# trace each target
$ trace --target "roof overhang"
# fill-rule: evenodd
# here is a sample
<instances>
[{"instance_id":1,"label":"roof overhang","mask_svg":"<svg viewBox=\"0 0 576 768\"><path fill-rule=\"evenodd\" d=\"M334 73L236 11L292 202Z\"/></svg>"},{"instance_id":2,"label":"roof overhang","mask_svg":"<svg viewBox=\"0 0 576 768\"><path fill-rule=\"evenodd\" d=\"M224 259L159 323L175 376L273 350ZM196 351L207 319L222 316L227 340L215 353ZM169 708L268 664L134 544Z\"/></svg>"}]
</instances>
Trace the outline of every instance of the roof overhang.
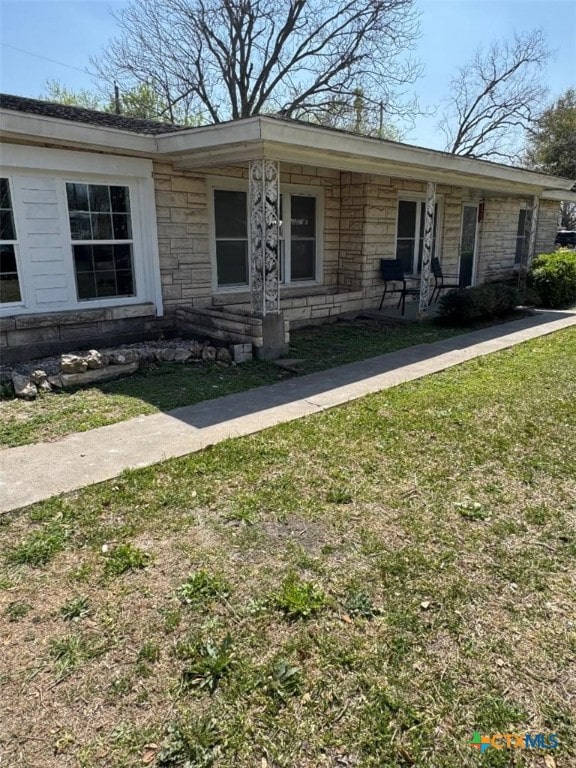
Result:
<instances>
[{"instance_id":1,"label":"roof overhang","mask_svg":"<svg viewBox=\"0 0 576 768\"><path fill-rule=\"evenodd\" d=\"M459 156L390 141L384 141L310 125L263 116L208 126L196 127L155 136L139 134L114 128L76 123L72 121L1 109L0 116L3 139L38 144L46 143L64 148L71 147L169 160L182 170L245 163L252 159L269 158L283 162L411 179L434 181L438 183L509 194L540 195L546 199L576 201L576 194L571 191L574 181L482 160Z\"/></svg>"}]
</instances>

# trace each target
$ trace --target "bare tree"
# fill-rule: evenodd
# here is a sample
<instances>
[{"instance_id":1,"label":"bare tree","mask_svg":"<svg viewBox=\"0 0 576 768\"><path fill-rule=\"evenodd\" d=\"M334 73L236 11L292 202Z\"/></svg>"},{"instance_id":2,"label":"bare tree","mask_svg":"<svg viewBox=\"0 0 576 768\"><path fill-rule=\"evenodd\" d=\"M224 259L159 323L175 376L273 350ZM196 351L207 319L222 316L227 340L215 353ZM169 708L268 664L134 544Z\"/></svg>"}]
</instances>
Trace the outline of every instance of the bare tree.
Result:
<instances>
[{"instance_id":1,"label":"bare tree","mask_svg":"<svg viewBox=\"0 0 576 768\"><path fill-rule=\"evenodd\" d=\"M491 157L512 160L518 158L518 147L524 132L538 117L547 92L541 81L541 72L550 54L541 31L537 30L521 36L515 35L512 41L492 44L486 53L478 49L471 62L460 68L456 76L451 80L451 90L440 125L446 137L446 150L454 154L472 156L479 158Z\"/></svg>"},{"instance_id":2,"label":"bare tree","mask_svg":"<svg viewBox=\"0 0 576 768\"><path fill-rule=\"evenodd\" d=\"M384 102L387 115L397 115L409 109L402 101L401 88L419 76L420 69L409 53L419 34L418 13L412 0L231 0L133 0L128 7L114 13L120 32L93 65L104 79L116 79L128 88L141 81L151 84L171 107L185 100L196 113L214 123L278 110L287 116L302 117L333 109L334 98L349 101L360 88L378 103Z\"/></svg>"}]
</instances>

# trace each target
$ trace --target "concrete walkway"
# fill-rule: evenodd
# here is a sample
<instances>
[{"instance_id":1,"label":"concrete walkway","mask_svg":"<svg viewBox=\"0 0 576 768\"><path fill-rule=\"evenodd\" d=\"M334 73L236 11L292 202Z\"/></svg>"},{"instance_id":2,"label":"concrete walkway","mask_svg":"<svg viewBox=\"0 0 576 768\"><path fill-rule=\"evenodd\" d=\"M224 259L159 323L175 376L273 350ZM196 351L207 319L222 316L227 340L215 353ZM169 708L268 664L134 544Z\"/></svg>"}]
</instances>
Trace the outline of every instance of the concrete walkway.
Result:
<instances>
[{"instance_id":1,"label":"concrete walkway","mask_svg":"<svg viewBox=\"0 0 576 768\"><path fill-rule=\"evenodd\" d=\"M304 417L384 389L440 371L477 357L489 354L576 324L576 312L547 312L538 313L533 317L496 326L429 344L422 344L340 367L162 413L138 417L124 422L68 436L56 442L30 445L0 451L0 512L17 509L52 496L115 477L128 468L144 467L167 459L192 453L229 438L254 433L273 425Z\"/></svg>"}]
</instances>

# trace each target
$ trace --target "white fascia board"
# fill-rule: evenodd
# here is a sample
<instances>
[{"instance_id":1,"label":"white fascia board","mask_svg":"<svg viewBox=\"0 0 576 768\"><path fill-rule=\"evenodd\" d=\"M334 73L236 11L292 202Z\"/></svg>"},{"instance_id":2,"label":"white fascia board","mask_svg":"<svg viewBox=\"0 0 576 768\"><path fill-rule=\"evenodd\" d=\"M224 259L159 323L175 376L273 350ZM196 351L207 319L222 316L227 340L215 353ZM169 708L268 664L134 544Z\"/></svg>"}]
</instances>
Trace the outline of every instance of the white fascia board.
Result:
<instances>
[{"instance_id":1,"label":"white fascia board","mask_svg":"<svg viewBox=\"0 0 576 768\"><path fill-rule=\"evenodd\" d=\"M156 136L158 150L161 154L170 155L183 154L216 148L224 148L232 146L261 141L261 118L254 117L237 121L187 129L182 131Z\"/></svg>"},{"instance_id":2,"label":"white fascia board","mask_svg":"<svg viewBox=\"0 0 576 768\"><path fill-rule=\"evenodd\" d=\"M264 149L261 141L249 143L238 145L228 145L220 148L216 147L206 150L199 150L195 152L176 155L171 159L175 168L183 170L189 169L206 168L216 166L244 164L251 160L262 159L264 156Z\"/></svg>"},{"instance_id":3,"label":"white fascia board","mask_svg":"<svg viewBox=\"0 0 576 768\"><path fill-rule=\"evenodd\" d=\"M63 146L97 147L110 151L118 150L136 152L152 156L157 153L156 137L149 135L142 135L109 127L92 125L54 118L0 109L0 128L3 140L16 139L30 142L35 140L59 144Z\"/></svg>"},{"instance_id":4,"label":"white fascia board","mask_svg":"<svg viewBox=\"0 0 576 768\"><path fill-rule=\"evenodd\" d=\"M110 176L152 178L152 161L148 159L84 152L75 150L47 148L5 143L2 147L0 158L1 166L8 169L16 169L37 172L45 171L50 172L78 173L78 172Z\"/></svg>"},{"instance_id":5,"label":"white fascia board","mask_svg":"<svg viewBox=\"0 0 576 768\"><path fill-rule=\"evenodd\" d=\"M291 146L310 149L317 157L316 164L322 164L323 156L319 154L324 151L340 153L345 156L364 157L375 163L384 161L420 167L423 172L422 178L427 178L426 171L450 172L512 183L534 188L571 189L575 180L563 179L521 169L417 147L365 137L359 137L320 128L282 122L274 119L262 117L262 140L286 144Z\"/></svg>"},{"instance_id":6,"label":"white fascia board","mask_svg":"<svg viewBox=\"0 0 576 768\"><path fill-rule=\"evenodd\" d=\"M542 199L551 200L562 202L567 202L576 203L576 192L573 192L561 190L547 190L541 195Z\"/></svg>"}]
</instances>

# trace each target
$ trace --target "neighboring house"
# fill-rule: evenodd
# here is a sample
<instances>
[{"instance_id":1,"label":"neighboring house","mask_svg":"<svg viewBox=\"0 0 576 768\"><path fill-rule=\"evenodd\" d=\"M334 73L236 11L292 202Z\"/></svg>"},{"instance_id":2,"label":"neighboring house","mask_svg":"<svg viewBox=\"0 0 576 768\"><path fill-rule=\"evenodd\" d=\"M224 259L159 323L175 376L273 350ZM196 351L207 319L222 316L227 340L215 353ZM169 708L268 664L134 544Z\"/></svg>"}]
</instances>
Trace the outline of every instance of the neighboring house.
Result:
<instances>
[{"instance_id":1,"label":"neighboring house","mask_svg":"<svg viewBox=\"0 0 576 768\"><path fill-rule=\"evenodd\" d=\"M576 199L572 181L399 143L358 136L269 115L210 126L184 128L13 96L1 96L2 146L0 161L2 233L0 271L0 342L5 360L153 336L180 327L238 341L252 334L261 314L281 315L294 326L378 306L382 291L378 260L399 257L408 273L418 275L422 261L426 198L433 213L434 249L447 272L458 271L464 286L511 276L530 243L535 251L552 250L558 225L559 200ZM273 255L280 253L278 273Z\"/></svg>"}]
</instances>

